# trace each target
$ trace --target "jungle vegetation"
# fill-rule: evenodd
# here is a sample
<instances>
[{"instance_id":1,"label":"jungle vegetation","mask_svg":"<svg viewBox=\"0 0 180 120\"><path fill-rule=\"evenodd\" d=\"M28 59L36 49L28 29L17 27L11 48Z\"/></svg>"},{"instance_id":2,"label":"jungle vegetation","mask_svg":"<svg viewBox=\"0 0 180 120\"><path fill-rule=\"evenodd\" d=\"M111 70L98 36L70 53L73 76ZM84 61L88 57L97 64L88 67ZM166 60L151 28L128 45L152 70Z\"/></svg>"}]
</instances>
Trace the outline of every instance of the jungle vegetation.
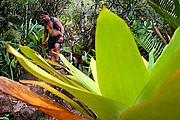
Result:
<instances>
[{"instance_id":1,"label":"jungle vegetation","mask_svg":"<svg viewBox=\"0 0 180 120\"><path fill-rule=\"evenodd\" d=\"M36 84L47 89L67 101L78 110L88 119L102 119L100 120L119 119L123 120L132 119L150 119L154 118L163 119L178 119L178 114L179 108L175 101L180 99L180 95L177 93L172 98L171 94L180 89L178 86L179 80L179 45L180 5L179 0L152 0L142 1L138 0L96 1L77 0L73 1L47 0L48 1L40 0L36 1L32 0L28 1L23 0L19 1L1 1L1 14L0 18L1 22L1 34L0 38L1 46L0 61L1 69L1 79L5 85L0 85L1 90L10 94L35 106L44 112L62 120L64 114L68 118L84 119L66 111L63 107L53 105L45 99L35 95L29 91L19 83L14 81L19 79L21 74L26 70L38 78L50 84L57 86L66 90L76 97L84 106L80 106L76 103L51 87L41 82L31 81L20 81L26 83ZM59 56L65 65L63 68L67 70L69 74L65 76L55 71L45 59L48 59L46 41L43 41L43 24L40 16L41 10L49 10L51 14L58 17L64 26L66 31L64 43ZM23 94L31 95L40 100L45 102L46 104L35 103L10 91L15 88L20 87L26 92ZM49 112L49 108L45 107L48 104L55 111L63 111L61 115L55 113L57 112ZM16 80L11 82L5 77ZM164 109L170 105L172 106L168 109ZM13 87L8 89L7 86ZM90 107L87 110L86 106ZM20 53L23 53L26 57Z\"/></svg>"}]
</instances>

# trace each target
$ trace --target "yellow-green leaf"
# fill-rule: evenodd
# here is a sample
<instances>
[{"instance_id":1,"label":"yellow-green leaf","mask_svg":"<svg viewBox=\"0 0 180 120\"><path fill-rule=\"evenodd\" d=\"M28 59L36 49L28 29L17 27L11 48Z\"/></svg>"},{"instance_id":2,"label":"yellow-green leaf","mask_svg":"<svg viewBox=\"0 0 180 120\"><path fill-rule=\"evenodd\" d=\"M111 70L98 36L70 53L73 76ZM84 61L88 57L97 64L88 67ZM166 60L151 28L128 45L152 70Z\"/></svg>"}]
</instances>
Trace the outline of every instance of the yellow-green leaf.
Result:
<instances>
[{"instance_id":1,"label":"yellow-green leaf","mask_svg":"<svg viewBox=\"0 0 180 120\"><path fill-rule=\"evenodd\" d=\"M116 101L118 101L128 106L132 106L137 98L141 91L149 80L149 74L144 64L135 42L132 34L129 28L125 22L124 20L123 20L113 13L104 8L100 13L97 22L95 42L96 48L96 55L97 73L99 86L101 91L102 95L112 99Z\"/></svg>"},{"instance_id":2,"label":"yellow-green leaf","mask_svg":"<svg viewBox=\"0 0 180 120\"><path fill-rule=\"evenodd\" d=\"M170 43L164 48L164 50L159 58L154 65L154 66L150 72L150 76L152 77L157 73L160 68L164 66L169 59L179 50L180 50L180 27L175 30L177 31L175 31L173 36L171 40L170 39Z\"/></svg>"},{"instance_id":3,"label":"yellow-green leaf","mask_svg":"<svg viewBox=\"0 0 180 120\"><path fill-rule=\"evenodd\" d=\"M167 79L171 77L174 72L178 70L176 69L180 69L180 50L176 52L174 56L170 57L172 58L168 60L164 66L159 69L157 73L151 78L149 82L145 87L137 100L136 104L138 104L142 102L143 102L149 98L158 91L164 82L166 82Z\"/></svg>"},{"instance_id":4,"label":"yellow-green leaf","mask_svg":"<svg viewBox=\"0 0 180 120\"><path fill-rule=\"evenodd\" d=\"M33 60L34 63L40 66L45 69L53 75L56 76L63 81L66 81L67 79L57 71L50 66L50 64L49 64L36 52L27 46L21 46L20 44L19 48L20 47L21 52L23 52L26 56L32 60ZM53 61L52 62L53 64Z\"/></svg>"},{"instance_id":5,"label":"yellow-green leaf","mask_svg":"<svg viewBox=\"0 0 180 120\"><path fill-rule=\"evenodd\" d=\"M121 103L110 99L105 97L88 92L86 89L79 87L77 88L61 81L55 77L51 75L42 69L32 63L24 57L13 48L9 45L7 45L7 47L8 51L15 55L17 59L24 68L33 75L42 80L53 85L55 85L68 91L69 92L86 105L92 110L93 110L100 120L101 119L105 120L114 119L119 119L120 116L122 112L129 108L125 105L121 104Z\"/></svg>"},{"instance_id":6,"label":"yellow-green leaf","mask_svg":"<svg viewBox=\"0 0 180 120\"><path fill-rule=\"evenodd\" d=\"M96 63L96 62L92 56L90 63L90 66L92 73L94 79L97 84L98 84L97 74Z\"/></svg>"},{"instance_id":7,"label":"yellow-green leaf","mask_svg":"<svg viewBox=\"0 0 180 120\"><path fill-rule=\"evenodd\" d=\"M79 79L91 92L95 93L100 95L101 94L99 88L99 86L91 79L86 75L79 70L67 61L67 60L64 56L60 54L61 55L59 55L64 64L72 71L71 73Z\"/></svg>"},{"instance_id":8,"label":"yellow-green leaf","mask_svg":"<svg viewBox=\"0 0 180 120\"><path fill-rule=\"evenodd\" d=\"M68 79L63 76L63 80L67 82L65 83L63 82L59 79L45 71L36 65L32 63L18 52L11 46L8 44L6 44L6 47L8 51L14 55L15 55L15 56L22 66L29 72L40 79L45 79L46 81L47 82L51 84L56 85L60 83L63 85L67 85L67 86L74 87L85 90L84 88L79 85L75 83L72 84L74 85L70 84L71 83L74 81L70 81ZM43 63L41 64L45 64L47 63ZM68 82L66 81L69 81L69 83L68 85ZM28 49L27 52L29 52ZM34 55L32 54L31 54L32 56ZM65 80L66 79L68 80Z\"/></svg>"},{"instance_id":9,"label":"yellow-green leaf","mask_svg":"<svg viewBox=\"0 0 180 120\"><path fill-rule=\"evenodd\" d=\"M180 91L180 67L178 67L167 79L163 84L159 90L150 98L146 101L131 108L125 112L123 114L121 119L119 120L179 120L180 118ZM173 64L175 63L170 63Z\"/></svg>"}]
</instances>

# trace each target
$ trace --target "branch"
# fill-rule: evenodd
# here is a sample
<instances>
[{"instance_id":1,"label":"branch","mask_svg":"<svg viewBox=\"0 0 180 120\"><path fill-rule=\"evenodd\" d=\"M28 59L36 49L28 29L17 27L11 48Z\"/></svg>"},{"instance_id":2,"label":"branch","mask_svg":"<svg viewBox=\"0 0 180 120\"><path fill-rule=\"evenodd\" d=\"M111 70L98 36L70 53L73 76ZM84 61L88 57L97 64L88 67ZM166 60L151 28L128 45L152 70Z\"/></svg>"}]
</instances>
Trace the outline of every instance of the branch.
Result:
<instances>
[{"instance_id":1,"label":"branch","mask_svg":"<svg viewBox=\"0 0 180 120\"><path fill-rule=\"evenodd\" d=\"M157 27L153 24L152 26L155 32L160 38L164 43L166 46L167 44L167 42L162 35Z\"/></svg>"}]
</instances>

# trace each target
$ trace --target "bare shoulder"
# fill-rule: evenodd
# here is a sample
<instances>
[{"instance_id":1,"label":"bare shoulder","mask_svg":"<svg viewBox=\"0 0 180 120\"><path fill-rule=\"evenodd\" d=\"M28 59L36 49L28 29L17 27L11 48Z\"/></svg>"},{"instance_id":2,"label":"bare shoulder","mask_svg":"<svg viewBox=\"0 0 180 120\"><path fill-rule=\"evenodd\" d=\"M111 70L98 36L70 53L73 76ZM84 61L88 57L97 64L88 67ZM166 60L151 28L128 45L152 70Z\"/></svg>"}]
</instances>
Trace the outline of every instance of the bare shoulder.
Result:
<instances>
[{"instance_id":1,"label":"bare shoulder","mask_svg":"<svg viewBox=\"0 0 180 120\"><path fill-rule=\"evenodd\" d=\"M60 22L58 18L54 17L54 21L59 22Z\"/></svg>"}]
</instances>

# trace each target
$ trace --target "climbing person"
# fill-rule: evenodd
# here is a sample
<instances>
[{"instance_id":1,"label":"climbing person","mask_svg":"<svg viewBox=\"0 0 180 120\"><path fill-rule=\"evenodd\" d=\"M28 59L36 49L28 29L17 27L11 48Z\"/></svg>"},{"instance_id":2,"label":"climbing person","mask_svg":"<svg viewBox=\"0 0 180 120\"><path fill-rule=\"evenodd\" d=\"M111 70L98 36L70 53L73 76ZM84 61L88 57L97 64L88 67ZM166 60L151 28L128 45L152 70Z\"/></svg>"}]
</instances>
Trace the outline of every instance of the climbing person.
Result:
<instances>
[{"instance_id":1,"label":"climbing person","mask_svg":"<svg viewBox=\"0 0 180 120\"><path fill-rule=\"evenodd\" d=\"M50 57L51 60L56 62L59 63L60 63L60 59L58 55L60 53L60 49L62 46L63 41L64 43L64 28L62 24L56 17L52 16L50 16L49 12L45 11L42 11L41 16L44 22L44 41L46 40L49 35L48 44L48 49Z\"/></svg>"}]
</instances>

